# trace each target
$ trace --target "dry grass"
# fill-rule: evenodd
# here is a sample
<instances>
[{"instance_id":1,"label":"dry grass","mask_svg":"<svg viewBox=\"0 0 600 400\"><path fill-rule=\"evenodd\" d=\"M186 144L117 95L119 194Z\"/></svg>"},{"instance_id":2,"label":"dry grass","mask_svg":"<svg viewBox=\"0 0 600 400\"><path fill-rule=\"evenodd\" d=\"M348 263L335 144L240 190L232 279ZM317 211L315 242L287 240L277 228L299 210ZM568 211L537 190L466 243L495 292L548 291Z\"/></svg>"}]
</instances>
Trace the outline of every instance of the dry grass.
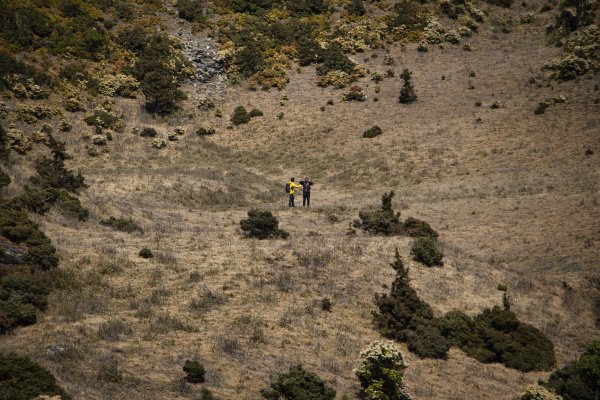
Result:
<instances>
[{"instance_id":1,"label":"dry grass","mask_svg":"<svg viewBox=\"0 0 600 400\"><path fill-rule=\"evenodd\" d=\"M82 168L90 186L81 200L92 211L89 222L66 221L54 211L38 221L58 247L67 279L63 289L52 292L49 309L39 323L2 339L2 348L23 351L50 369L76 398L193 398L200 389L181 380L184 359L199 359L207 370L207 386L221 399L255 399L273 376L299 362L334 385L339 394L355 398L358 384L352 371L360 350L380 335L372 327L373 296L393 281L393 271L388 265L397 246L409 266L415 289L439 314L455 308L472 314L502 301L497 285L506 284L519 318L544 330L554 343L560 365L572 359L597 333L593 313L596 290L588 278L597 273L600 237L598 230L600 167L597 156L584 157L586 147L600 150L597 132L600 117L588 79L538 88L525 84L557 50L545 45L542 16L530 26L515 26L511 34L500 34L492 22L481 25L481 32L468 40L474 50L469 54L454 46L419 54L412 45L390 48L397 67L410 67L419 99L409 107L396 103L402 80L388 77L380 85L379 102L373 102L374 84L364 79L368 102L358 104L339 101L343 92L316 87L314 71L292 72L285 107L278 105L283 92L248 92L234 86L219 94L218 107L225 112L222 120L202 111L189 108L168 124L191 131L205 122L217 126L217 134L205 139L189 133L163 150L153 149L147 140L130 134L130 127L142 125L165 131L171 127L142 113L139 100L120 100L114 107L128 115L128 130L116 136L107 154L95 159L85 156L85 140L77 134L87 127L75 122L73 132L61 137L75 156L71 167ZM441 399L508 399L547 373L521 373L496 365L483 365L452 348L448 361L420 360L407 352L407 383L415 399ZM395 189L397 210L429 222L440 234L445 266L431 269L415 264L409 256L410 239L345 235L348 225L362 208L378 203L382 192ZM272 210L291 239L262 241L240 238L239 223L251 206ZM283 187L287 177L310 175L315 183L310 209L288 209ZM144 234L119 233L97 223L110 216L131 217L143 227ZM229 131L228 115L238 105L262 109L266 115ZM532 113L537 100L561 92L569 101L539 117ZM9 170L23 184L30 173L35 151ZM377 123L385 133L367 141L361 137L362 131ZM63 356L49 355L47 347L64 343L70 350ZM385 72L381 53L366 64L373 71ZM142 246L156 254L151 260L137 257ZM333 300L331 313L320 309L324 296ZM494 100L503 106L498 110L488 108ZM319 111L331 97L335 104Z\"/></svg>"}]
</instances>

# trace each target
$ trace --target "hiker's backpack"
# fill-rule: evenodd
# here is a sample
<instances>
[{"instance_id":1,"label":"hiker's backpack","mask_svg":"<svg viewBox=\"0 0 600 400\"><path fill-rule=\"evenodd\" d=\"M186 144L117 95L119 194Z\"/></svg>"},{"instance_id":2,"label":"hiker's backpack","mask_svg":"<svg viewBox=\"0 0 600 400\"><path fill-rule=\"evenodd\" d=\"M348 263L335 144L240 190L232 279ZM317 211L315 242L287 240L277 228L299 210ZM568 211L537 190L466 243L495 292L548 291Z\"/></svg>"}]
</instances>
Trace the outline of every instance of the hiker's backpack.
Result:
<instances>
[{"instance_id":1,"label":"hiker's backpack","mask_svg":"<svg viewBox=\"0 0 600 400\"><path fill-rule=\"evenodd\" d=\"M286 194L289 194L290 192L290 183L288 182L287 184L286 182L285 189Z\"/></svg>"}]
</instances>

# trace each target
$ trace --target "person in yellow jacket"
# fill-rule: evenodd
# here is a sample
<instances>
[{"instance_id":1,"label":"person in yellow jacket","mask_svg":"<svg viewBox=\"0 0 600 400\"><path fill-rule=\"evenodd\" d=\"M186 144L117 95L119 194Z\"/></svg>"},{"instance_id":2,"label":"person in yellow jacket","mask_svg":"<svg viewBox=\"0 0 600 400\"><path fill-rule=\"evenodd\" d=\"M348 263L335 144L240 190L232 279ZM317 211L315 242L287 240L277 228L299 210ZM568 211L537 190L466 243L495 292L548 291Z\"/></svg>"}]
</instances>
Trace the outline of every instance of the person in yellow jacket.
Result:
<instances>
[{"instance_id":1,"label":"person in yellow jacket","mask_svg":"<svg viewBox=\"0 0 600 400\"><path fill-rule=\"evenodd\" d=\"M302 188L302 185L295 184L295 180L292 176L292 178L290 178L290 182L288 183L289 187L289 201L288 206L291 207L295 207L294 200L294 189L301 188Z\"/></svg>"}]
</instances>

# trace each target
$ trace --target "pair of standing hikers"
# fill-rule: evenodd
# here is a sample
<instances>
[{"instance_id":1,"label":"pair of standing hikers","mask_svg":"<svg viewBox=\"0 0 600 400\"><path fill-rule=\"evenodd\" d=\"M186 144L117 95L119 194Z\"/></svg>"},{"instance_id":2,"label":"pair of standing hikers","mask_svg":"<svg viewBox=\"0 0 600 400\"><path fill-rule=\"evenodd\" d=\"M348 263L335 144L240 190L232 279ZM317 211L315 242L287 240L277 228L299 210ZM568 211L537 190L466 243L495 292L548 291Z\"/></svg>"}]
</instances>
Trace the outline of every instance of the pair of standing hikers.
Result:
<instances>
[{"instance_id":1,"label":"pair of standing hikers","mask_svg":"<svg viewBox=\"0 0 600 400\"><path fill-rule=\"evenodd\" d=\"M299 189L302 188L303 202L303 206L310 207L310 199L311 187L313 184L309 177L306 177L297 184L296 185L294 177L292 177L286 186L286 191L289 195L288 207L295 207L294 201L295 195L295 189Z\"/></svg>"}]
</instances>

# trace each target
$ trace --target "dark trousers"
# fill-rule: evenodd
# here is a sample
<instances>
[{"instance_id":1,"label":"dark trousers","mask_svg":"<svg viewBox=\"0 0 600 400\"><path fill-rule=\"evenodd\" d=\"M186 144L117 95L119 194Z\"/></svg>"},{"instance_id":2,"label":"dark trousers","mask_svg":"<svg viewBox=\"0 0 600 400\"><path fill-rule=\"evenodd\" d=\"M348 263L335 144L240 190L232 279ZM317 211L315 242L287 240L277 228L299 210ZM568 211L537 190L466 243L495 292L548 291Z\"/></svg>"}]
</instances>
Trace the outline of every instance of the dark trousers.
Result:
<instances>
[{"instance_id":1,"label":"dark trousers","mask_svg":"<svg viewBox=\"0 0 600 400\"><path fill-rule=\"evenodd\" d=\"M295 207L294 200L294 196L295 195L291 194L289 196L289 201L288 206L291 207Z\"/></svg>"},{"instance_id":2,"label":"dark trousers","mask_svg":"<svg viewBox=\"0 0 600 400\"><path fill-rule=\"evenodd\" d=\"M303 206L310 206L310 192L303 191Z\"/></svg>"}]
</instances>

